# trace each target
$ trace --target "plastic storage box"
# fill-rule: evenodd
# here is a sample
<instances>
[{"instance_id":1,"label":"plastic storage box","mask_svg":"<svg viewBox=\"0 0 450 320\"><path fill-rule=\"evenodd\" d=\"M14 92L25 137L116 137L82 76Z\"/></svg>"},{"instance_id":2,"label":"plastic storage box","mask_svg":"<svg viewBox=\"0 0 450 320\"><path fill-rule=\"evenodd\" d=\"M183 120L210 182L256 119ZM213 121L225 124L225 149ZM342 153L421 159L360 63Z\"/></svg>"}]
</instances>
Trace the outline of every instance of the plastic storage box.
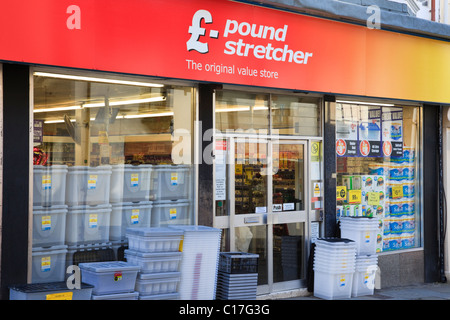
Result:
<instances>
[{"instance_id":1,"label":"plastic storage box","mask_svg":"<svg viewBox=\"0 0 450 320\"><path fill-rule=\"evenodd\" d=\"M63 165L42 166L36 165L33 168L33 205L36 206L65 205L66 186L67 166Z\"/></svg>"},{"instance_id":2,"label":"plastic storage box","mask_svg":"<svg viewBox=\"0 0 450 320\"><path fill-rule=\"evenodd\" d=\"M219 262L219 271L227 273L234 273L238 274L247 273L258 273L258 261L259 255L255 254L240 252L221 252Z\"/></svg>"},{"instance_id":3,"label":"plastic storage box","mask_svg":"<svg viewBox=\"0 0 450 320\"><path fill-rule=\"evenodd\" d=\"M356 257L356 262L355 271L353 277L352 293L352 297L355 297L367 295L373 295L375 286L375 281L376 273L378 269L378 255L363 255Z\"/></svg>"},{"instance_id":4,"label":"plastic storage box","mask_svg":"<svg viewBox=\"0 0 450 320\"><path fill-rule=\"evenodd\" d=\"M190 204L188 200L168 200L166 201L158 201L153 203L152 215L151 222L151 226L158 227L173 225L188 225L191 223L190 212Z\"/></svg>"},{"instance_id":5,"label":"plastic storage box","mask_svg":"<svg viewBox=\"0 0 450 320\"><path fill-rule=\"evenodd\" d=\"M157 184L157 188L155 188L154 200L169 200L188 199L191 185L191 171L189 166L185 165L159 165L154 167L156 178Z\"/></svg>"},{"instance_id":6,"label":"plastic storage box","mask_svg":"<svg viewBox=\"0 0 450 320\"><path fill-rule=\"evenodd\" d=\"M378 223L379 225L378 219L374 218L364 217L342 217L340 221L341 225L340 224L341 234L342 238L350 239L355 241L357 250L357 255L369 255L376 254L377 242L377 233L379 229Z\"/></svg>"},{"instance_id":7,"label":"plastic storage box","mask_svg":"<svg viewBox=\"0 0 450 320\"><path fill-rule=\"evenodd\" d=\"M110 262L79 263L79 266L81 270L82 282L90 284L94 286L92 293L94 295L99 295L121 293L132 292L136 291L134 289L137 275L139 271L139 267L122 261L114 261Z\"/></svg>"},{"instance_id":8,"label":"plastic storage box","mask_svg":"<svg viewBox=\"0 0 450 320\"><path fill-rule=\"evenodd\" d=\"M109 204L111 172L111 166L88 167L82 166L72 166L74 167L69 167L67 175L66 194L66 204L70 206Z\"/></svg>"},{"instance_id":9,"label":"plastic storage box","mask_svg":"<svg viewBox=\"0 0 450 320\"><path fill-rule=\"evenodd\" d=\"M40 283L17 285L10 286L10 300L90 300L92 292L93 286L82 282L79 289L68 289L67 282L62 282Z\"/></svg>"},{"instance_id":10,"label":"plastic storage box","mask_svg":"<svg viewBox=\"0 0 450 320\"><path fill-rule=\"evenodd\" d=\"M150 227L151 216L152 210L152 204L149 200L144 202L138 202L134 203L130 202L124 203L113 203L112 207L110 225L110 240L126 240L126 229L129 227Z\"/></svg>"},{"instance_id":11,"label":"plastic storage box","mask_svg":"<svg viewBox=\"0 0 450 320\"><path fill-rule=\"evenodd\" d=\"M136 291L138 291L140 296L165 294L172 293L176 293L177 291L181 276L180 272L170 272L168 273L155 273L139 274L136 280Z\"/></svg>"},{"instance_id":12,"label":"plastic storage box","mask_svg":"<svg viewBox=\"0 0 450 320\"><path fill-rule=\"evenodd\" d=\"M138 300L139 294L138 292L131 292L129 293L119 293L115 294L99 295L92 295L92 300Z\"/></svg>"},{"instance_id":13,"label":"plastic storage box","mask_svg":"<svg viewBox=\"0 0 450 320\"><path fill-rule=\"evenodd\" d=\"M66 244L71 245L75 245L89 243L95 243L108 242L109 240L111 205L88 206L79 206L69 207L66 222Z\"/></svg>"},{"instance_id":14,"label":"plastic storage box","mask_svg":"<svg viewBox=\"0 0 450 320\"><path fill-rule=\"evenodd\" d=\"M140 267L140 273L156 273L175 272L179 271L179 266L181 261L182 253L180 252L155 252L147 253L129 250L125 250L125 255L127 262L131 263Z\"/></svg>"},{"instance_id":15,"label":"plastic storage box","mask_svg":"<svg viewBox=\"0 0 450 320\"><path fill-rule=\"evenodd\" d=\"M154 295L147 295L139 296L139 300L179 300L179 298L180 294L176 292L175 293L171 293Z\"/></svg>"},{"instance_id":16,"label":"plastic storage box","mask_svg":"<svg viewBox=\"0 0 450 320\"><path fill-rule=\"evenodd\" d=\"M57 245L63 245L65 242L66 218L68 210L66 205L57 205L48 207L33 206L33 247L43 247Z\"/></svg>"},{"instance_id":17,"label":"plastic storage box","mask_svg":"<svg viewBox=\"0 0 450 320\"><path fill-rule=\"evenodd\" d=\"M214 300L217 281L221 235L221 229L204 226L190 225L192 226L170 226L169 229L179 230L183 231L182 254L182 260L180 268L181 275L181 279L179 287L180 300Z\"/></svg>"},{"instance_id":18,"label":"plastic storage box","mask_svg":"<svg viewBox=\"0 0 450 320\"><path fill-rule=\"evenodd\" d=\"M183 230L176 230L166 227L150 227L148 228L127 228L126 233L128 240L128 246L130 250L144 252L172 252L179 251L180 247L180 243L183 237Z\"/></svg>"},{"instance_id":19,"label":"plastic storage box","mask_svg":"<svg viewBox=\"0 0 450 320\"><path fill-rule=\"evenodd\" d=\"M114 251L112 247L112 243L91 243L78 245L68 246L67 250L66 261L66 268L71 265L79 265L79 263L113 261L117 260Z\"/></svg>"},{"instance_id":20,"label":"plastic storage box","mask_svg":"<svg viewBox=\"0 0 450 320\"><path fill-rule=\"evenodd\" d=\"M110 203L123 202L146 201L151 200L150 195L152 193L152 187L154 186L153 179L153 165L138 165L138 166L127 164L123 164L121 165L116 165L112 166L110 197Z\"/></svg>"},{"instance_id":21,"label":"plastic storage box","mask_svg":"<svg viewBox=\"0 0 450 320\"><path fill-rule=\"evenodd\" d=\"M54 246L43 248L40 247L32 248L32 282L35 283L59 282L65 280L67 245L61 245L59 246Z\"/></svg>"}]
</instances>

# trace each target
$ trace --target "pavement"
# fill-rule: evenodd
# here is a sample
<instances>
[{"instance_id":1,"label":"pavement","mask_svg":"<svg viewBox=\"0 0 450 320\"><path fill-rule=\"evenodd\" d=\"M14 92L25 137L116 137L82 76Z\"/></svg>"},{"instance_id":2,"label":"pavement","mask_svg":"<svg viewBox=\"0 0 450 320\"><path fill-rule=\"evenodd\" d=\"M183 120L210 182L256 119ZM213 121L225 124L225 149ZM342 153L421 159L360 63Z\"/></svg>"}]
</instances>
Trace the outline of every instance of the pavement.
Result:
<instances>
[{"instance_id":1,"label":"pavement","mask_svg":"<svg viewBox=\"0 0 450 320\"><path fill-rule=\"evenodd\" d=\"M394 300L450 300L450 283L446 282L447 283L426 283L406 286L385 288L381 289L374 289L373 294L355 297L348 299L338 299L341 300L365 300L374 301L379 300L383 301ZM293 297L284 299L282 300L325 300L314 296L312 292L310 295L306 296Z\"/></svg>"}]
</instances>

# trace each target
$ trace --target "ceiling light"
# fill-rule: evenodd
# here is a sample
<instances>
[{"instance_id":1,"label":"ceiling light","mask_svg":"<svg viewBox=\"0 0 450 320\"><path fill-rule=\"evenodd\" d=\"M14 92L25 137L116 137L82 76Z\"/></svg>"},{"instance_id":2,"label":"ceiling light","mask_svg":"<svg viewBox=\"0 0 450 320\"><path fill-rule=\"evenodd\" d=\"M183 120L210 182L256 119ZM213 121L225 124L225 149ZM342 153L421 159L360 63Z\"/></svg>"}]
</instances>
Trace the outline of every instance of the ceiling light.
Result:
<instances>
[{"instance_id":1,"label":"ceiling light","mask_svg":"<svg viewBox=\"0 0 450 320\"><path fill-rule=\"evenodd\" d=\"M33 112L35 113L46 112L61 111L74 110L81 109L81 107L79 106L69 106L65 107L58 107L50 108L34 109Z\"/></svg>"},{"instance_id":2,"label":"ceiling light","mask_svg":"<svg viewBox=\"0 0 450 320\"><path fill-rule=\"evenodd\" d=\"M164 87L164 85L144 82L134 81L119 80L102 78L91 77L81 76L77 76L64 74L60 74L41 72L35 72L34 75L37 76L54 78L72 80L85 81L105 83L112 84L118 84L138 86L151 87Z\"/></svg>"},{"instance_id":3,"label":"ceiling light","mask_svg":"<svg viewBox=\"0 0 450 320\"><path fill-rule=\"evenodd\" d=\"M164 112L160 113L156 113L144 114L128 115L126 115L122 116L126 119L139 118L157 117L172 116L175 114L172 112Z\"/></svg>"},{"instance_id":4,"label":"ceiling light","mask_svg":"<svg viewBox=\"0 0 450 320\"><path fill-rule=\"evenodd\" d=\"M126 105L144 103L157 102L161 101L165 101L167 99L163 96L158 96L160 97L156 97L141 99L126 100L120 101L109 102L109 106L115 106ZM84 104L83 107L85 108L104 107L106 103L100 102L102 103L94 103Z\"/></svg>"}]
</instances>

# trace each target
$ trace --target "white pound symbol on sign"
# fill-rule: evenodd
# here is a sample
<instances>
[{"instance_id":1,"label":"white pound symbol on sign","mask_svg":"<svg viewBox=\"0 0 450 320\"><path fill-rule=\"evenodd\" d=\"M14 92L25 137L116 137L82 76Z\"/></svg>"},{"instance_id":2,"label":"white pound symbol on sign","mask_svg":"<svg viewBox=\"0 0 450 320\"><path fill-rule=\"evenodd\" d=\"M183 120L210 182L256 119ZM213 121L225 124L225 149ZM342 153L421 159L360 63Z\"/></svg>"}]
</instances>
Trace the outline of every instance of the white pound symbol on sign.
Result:
<instances>
[{"instance_id":1,"label":"white pound symbol on sign","mask_svg":"<svg viewBox=\"0 0 450 320\"><path fill-rule=\"evenodd\" d=\"M201 27L201 21L204 20L208 24L212 23L212 17L209 11L205 10L198 10L194 15L192 19L192 24L189 28L189 32L191 35L190 39L187 42L187 51L195 50L201 53L206 53L209 51L208 47L208 43L204 43L199 41L200 37L205 35L206 29ZM213 38L217 39L219 34L217 30L211 30L209 36Z\"/></svg>"}]
</instances>

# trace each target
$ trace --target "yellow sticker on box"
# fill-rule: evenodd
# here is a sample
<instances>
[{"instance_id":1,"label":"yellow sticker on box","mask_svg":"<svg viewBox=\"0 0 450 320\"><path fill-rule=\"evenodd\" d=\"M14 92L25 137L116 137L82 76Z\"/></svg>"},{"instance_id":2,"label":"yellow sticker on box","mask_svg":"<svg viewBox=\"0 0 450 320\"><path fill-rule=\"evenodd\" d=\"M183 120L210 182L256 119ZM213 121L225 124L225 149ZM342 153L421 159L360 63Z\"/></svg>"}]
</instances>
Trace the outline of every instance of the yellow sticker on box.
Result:
<instances>
[{"instance_id":1,"label":"yellow sticker on box","mask_svg":"<svg viewBox=\"0 0 450 320\"><path fill-rule=\"evenodd\" d=\"M349 198L348 200L350 204L360 204L361 202L361 190L350 190L349 193Z\"/></svg>"},{"instance_id":2,"label":"yellow sticker on box","mask_svg":"<svg viewBox=\"0 0 450 320\"><path fill-rule=\"evenodd\" d=\"M72 300L73 296L73 292L69 291L70 292L64 292L51 294L47 294L46 296L46 300Z\"/></svg>"}]
</instances>

